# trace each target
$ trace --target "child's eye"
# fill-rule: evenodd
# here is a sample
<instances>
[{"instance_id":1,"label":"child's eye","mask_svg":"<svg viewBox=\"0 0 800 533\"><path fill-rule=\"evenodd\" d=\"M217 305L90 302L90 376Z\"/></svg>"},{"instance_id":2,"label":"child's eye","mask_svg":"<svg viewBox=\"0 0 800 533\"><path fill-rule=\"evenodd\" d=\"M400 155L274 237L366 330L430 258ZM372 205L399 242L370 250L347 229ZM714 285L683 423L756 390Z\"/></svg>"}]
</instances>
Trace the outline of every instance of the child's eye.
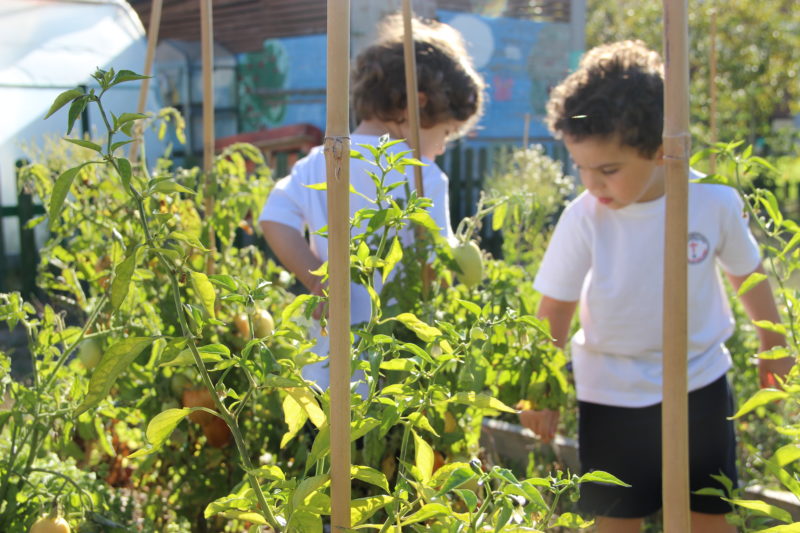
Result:
<instances>
[{"instance_id":1,"label":"child's eye","mask_svg":"<svg viewBox=\"0 0 800 533\"><path fill-rule=\"evenodd\" d=\"M612 175L618 172L618 168L605 168L601 169L601 174L605 175L606 176Z\"/></svg>"}]
</instances>

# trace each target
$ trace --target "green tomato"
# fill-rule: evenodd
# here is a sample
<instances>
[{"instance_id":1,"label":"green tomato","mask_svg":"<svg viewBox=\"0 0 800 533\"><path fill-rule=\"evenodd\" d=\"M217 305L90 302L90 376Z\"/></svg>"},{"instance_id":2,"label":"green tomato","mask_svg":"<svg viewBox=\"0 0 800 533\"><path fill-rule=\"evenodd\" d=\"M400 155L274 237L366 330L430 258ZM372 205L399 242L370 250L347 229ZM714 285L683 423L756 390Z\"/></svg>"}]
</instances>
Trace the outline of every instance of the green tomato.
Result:
<instances>
[{"instance_id":1,"label":"green tomato","mask_svg":"<svg viewBox=\"0 0 800 533\"><path fill-rule=\"evenodd\" d=\"M78 351L78 357L84 367L90 370L94 368L100 361L103 355L101 343L95 339L87 339L80 343Z\"/></svg>"},{"instance_id":2,"label":"green tomato","mask_svg":"<svg viewBox=\"0 0 800 533\"><path fill-rule=\"evenodd\" d=\"M474 241L469 241L460 244L453 249L454 258L462 273L457 274L459 280L468 287L471 288L477 285L482 281L484 273L483 270L483 260L480 248Z\"/></svg>"}]
</instances>

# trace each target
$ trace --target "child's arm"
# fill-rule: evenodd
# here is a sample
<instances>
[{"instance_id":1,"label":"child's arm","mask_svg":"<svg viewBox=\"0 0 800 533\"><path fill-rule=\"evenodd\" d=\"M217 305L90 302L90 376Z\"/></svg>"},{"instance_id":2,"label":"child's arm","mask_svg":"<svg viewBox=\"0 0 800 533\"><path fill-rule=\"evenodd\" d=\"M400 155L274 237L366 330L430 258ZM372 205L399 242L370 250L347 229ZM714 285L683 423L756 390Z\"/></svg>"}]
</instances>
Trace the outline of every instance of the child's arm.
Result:
<instances>
[{"instance_id":1,"label":"child's arm","mask_svg":"<svg viewBox=\"0 0 800 533\"><path fill-rule=\"evenodd\" d=\"M322 295L322 287L320 278L310 272L317 270L321 266L322 262L311 250L308 242L299 230L277 222L261 220L260 224L263 234L268 244L284 267L297 277L300 282L313 294Z\"/></svg>"},{"instance_id":2,"label":"child's arm","mask_svg":"<svg viewBox=\"0 0 800 533\"><path fill-rule=\"evenodd\" d=\"M554 344L563 349L566 343L573 315L577 306L577 301L561 301L543 295L536 315L541 319L549 320L551 334L554 339ZM520 423L535 433L545 443L550 442L554 437L558 426L559 410L542 409L544 410L524 410L519 413Z\"/></svg>"},{"instance_id":3,"label":"child's arm","mask_svg":"<svg viewBox=\"0 0 800 533\"><path fill-rule=\"evenodd\" d=\"M773 297L772 291L768 280L764 280L739 297L751 321L766 320L775 323L780 323L781 319ZM776 386L775 376L785 377L793 365L794 359L790 357L779 359L759 359L760 387L772 387ZM778 346L785 346L785 339L782 334L761 328L757 328L758 335L760 340L760 351L765 351ZM736 291L750 275L738 276L727 274L733 287ZM764 273L763 267L759 266L754 272Z\"/></svg>"}]
</instances>

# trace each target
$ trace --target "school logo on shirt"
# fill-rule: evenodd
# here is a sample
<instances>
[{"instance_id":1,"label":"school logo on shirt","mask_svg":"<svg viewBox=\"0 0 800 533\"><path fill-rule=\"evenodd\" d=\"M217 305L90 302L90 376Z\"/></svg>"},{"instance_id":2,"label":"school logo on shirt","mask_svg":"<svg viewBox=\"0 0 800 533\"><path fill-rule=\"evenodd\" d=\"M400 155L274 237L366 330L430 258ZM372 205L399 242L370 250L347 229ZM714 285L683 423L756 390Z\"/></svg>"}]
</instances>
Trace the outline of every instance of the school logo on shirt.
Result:
<instances>
[{"instance_id":1,"label":"school logo on shirt","mask_svg":"<svg viewBox=\"0 0 800 533\"><path fill-rule=\"evenodd\" d=\"M705 236L697 232L691 232L688 236L688 260L690 264L696 264L701 262L709 255L710 245Z\"/></svg>"}]
</instances>

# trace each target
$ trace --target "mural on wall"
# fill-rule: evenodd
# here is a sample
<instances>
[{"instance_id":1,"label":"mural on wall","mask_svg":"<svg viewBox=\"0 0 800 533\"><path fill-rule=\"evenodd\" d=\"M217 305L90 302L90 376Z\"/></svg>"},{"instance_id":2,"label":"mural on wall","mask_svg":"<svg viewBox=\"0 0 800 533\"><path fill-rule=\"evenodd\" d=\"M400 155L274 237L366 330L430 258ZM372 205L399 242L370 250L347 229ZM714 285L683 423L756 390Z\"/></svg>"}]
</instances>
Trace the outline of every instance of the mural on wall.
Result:
<instances>
[{"instance_id":1,"label":"mural on wall","mask_svg":"<svg viewBox=\"0 0 800 533\"><path fill-rule=\"evenodd\" d=\"M460 31L464 37L475 66L488 82L488 104L485 117L481 122L478 139L497 139L520 138L523 133L526 112L532 115L528 133L532 137L550 137L542 121L549 90L568 73L570 50L570 32L568 23L541 22L503 17L487 17L480 15L440 11L440 18Z\"/></svg>"},{"instance_id":2,"label":"mural on wall","mask_svg":"<svg viewBox=\"0 0 800 533\"><path fill-rule=\"evenodd\" d=\"M239 111L240 129L244 132L299 123L310 123L324 130L325 115L326 35L307 36L268 40L258 52L239 54Z\"/></svg>"},{"instance_id":3,"label":"mural on wall","mask_svg":"<svg viewBox=\"0 0 800 533\"><path fill-rule=\"evenodd\" d=\"M240 54L238 64L239 96L239 120L242 131L250 131L282 124L286 115L286 97L289 63L285 48L280 40L269 40L263 43L263 48L256 52Z\"/></svg>"},{"instance_id":4,"label":"mural on wall","mask_svg":"<svg viewBox=\"0 0 800 533\"><path fill-rule=\"evenodd\" d=\"M544 116L546 112L545 107L551 89L561 81L568 73L574 55L570 50L570 35L566 24L546 24L539 33L537 42L541 45L532 47L527 59L527 69L531 82L530 102L533 114L537 116Z\"/></svg>"},{"instance_id":5,"label":"mural on wall","mask_svg":"<svg viewBox=\"0 0 800 533\"><path fill-rule=\"evenodd\" d=\"M456 28L464 35L474 64L487 81L488 106L474 136L475 140L506 140L522 138L526 113L531 115L529 134L531 138L550 136L542 121L549 90L568 73L570 53L570 28L568 23L552 23L439 10L436 17ZM291 124L308 123L325 130L325 35L313 35L266 41L261 51L239 55L239 114L241 131L251 131ZM367 35L365 29L353 28L354 32Z\"/></svg>"}]
</instances>

